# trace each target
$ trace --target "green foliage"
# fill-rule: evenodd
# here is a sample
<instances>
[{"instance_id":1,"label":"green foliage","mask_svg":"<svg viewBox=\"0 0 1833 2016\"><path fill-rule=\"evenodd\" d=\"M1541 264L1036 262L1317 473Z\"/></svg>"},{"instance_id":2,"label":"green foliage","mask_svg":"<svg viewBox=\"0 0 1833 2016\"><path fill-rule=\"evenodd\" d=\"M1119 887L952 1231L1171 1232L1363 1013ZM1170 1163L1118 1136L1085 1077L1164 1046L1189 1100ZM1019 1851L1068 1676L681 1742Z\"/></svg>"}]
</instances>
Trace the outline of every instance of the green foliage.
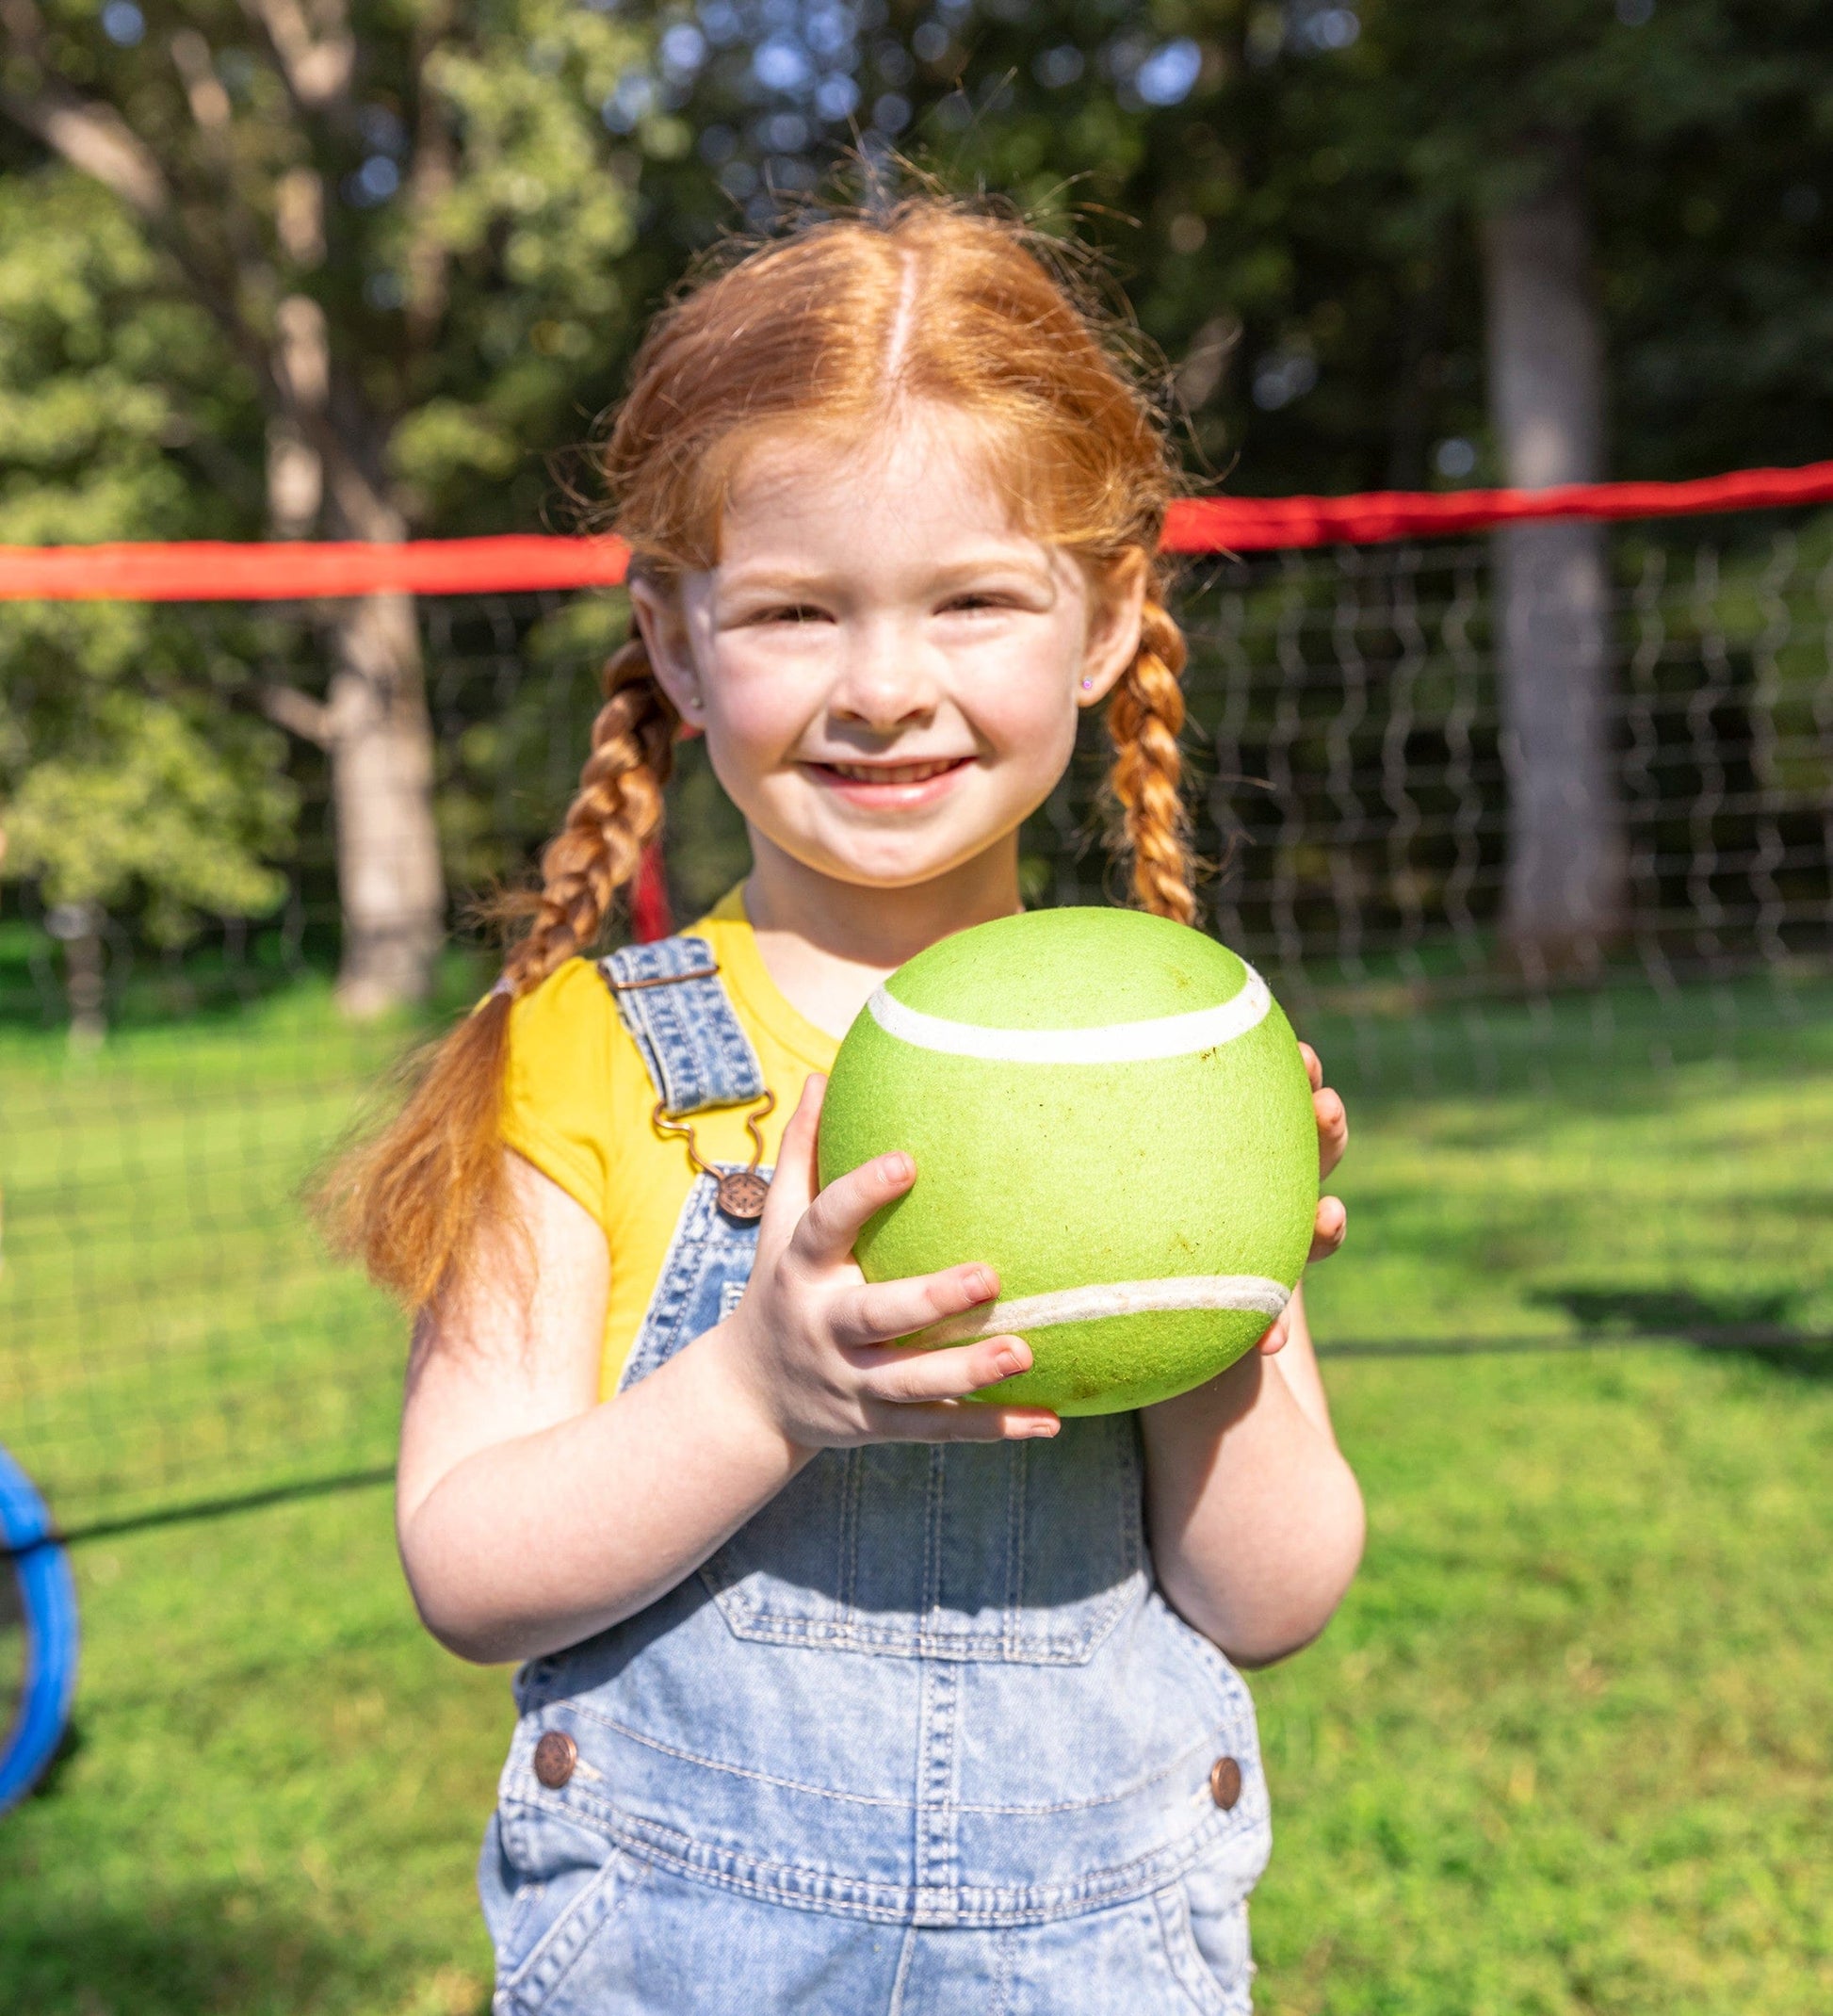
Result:
<instances>
[{"instance_id":1,"label":"green foliage","mask_svg":"<svg viewBox=\"0 0 1833 2016\"><path fill-rule=\"evenodd\" d=\"M13 873L39 875L48 903L119 906L129 895L146 891L148 934L159 945L183 943L199 911L228 917L268 913L284 899L284 879L263 863L286 846L294 796L280 772L281 737L251 723L205 723L168 701L115 691L101 696L79 751L40 760L28 772L7 810Z\"/></svg>"},{"instance_id":2,"label":"green foliage","mask_svg":"<svg viewBox=\"0 0 1833 2016\"><path fill-rule=\"evenodd\" d=\"M258 425L244 390L225 381L223 353L206 316L168 290L160 263L131 219L101 187L63 167L32 166L0 173L0 544L82 544L122 539L227 535L238 523L190 451L202 438L207 457L230 460L259 444ZM258 467L248 481L258 496Z\"/></svg>"},{"instance_id":3,"label":"green foliage","mask_svg":"<svg viewBox=\"0 0 1833 2016\"><path fill-rule=\"evenodd\" d=\"M932 13L899 6L860 59L861 118L886 92L913 117L867 135L868 153L896 142L959 186L1007 192L1046 221L1076 218L1129 288L1144 329L1176 366L1205 477L1254 494L1436 483L1434 445L1452 436L1474 443L1480 461L1445 473L1456 482L1500 476L1487 446L1477 228L1482 213L1565 157L1578 160L1595 236L1611 359L1614 473L1664 478L1807 455L1833 415L1833 312L1823 281L1833 213L1825 112L1833 80L1833 22L1809 0L1662 0L1648 12L1601 0L1537 0L1500 8L1454 0L1167 0L1122 10L1095 0L980 0ZM668 227L703 236L737 207L706 187L715 172L736 190L787 166L768 156L754 81L713 61L701 76L688 116L739 141L739 164L650 171Z\"/></svg>"},{"instance_id":4,"label":"green foliage","mask_svg":"<svg viewBox=\"0 0 1833 2016\"><path fill-rule=\"evenodd\" d=\"M434 0L307 11L193 3L150 29L135 8L105 22L89 0L24 1L8 18L8 112L46 152L0 168L0 540L29 544L328 530L369 538L535 525L555 493L545 456L576 441L608 396L634 319L624 263L635 240L634 184L641 150L678 154L686 135L659 112L633 138L613 137L599 111L645 41L641 25L564 0L504 0L456 11ZM158 942L183 938L200 915L261 916L278 902L299 801L284 740L260 723L261 626L149 609L11 606L0 613L0 822L11 835L7 874L38 882L43 901L126 906ZM323 692L327 668L298 625L281 670L311 698ZM114 192L48 161L80 127ZM463 846L485 823L451 778L441 816ZM311 465L302 506L274 503L283 451ZM520 825L495 837L499 867L519 868Z\"/></svg>"},{"instance_id":5,"label":"green foliage","mask_svg":"<svg viewBox=\"0 0 1833 2016\"><path fill-rule=\"evenodd\" d=\"M182 943L201 915L262 915L279 903L284 887L271 864L289 851L294 793L284 772L284 740L250 715L224 706L245 671L220 655L202 666L190 628L170 611L135 604L0 603L0 823L8 837L5 873L40 882L42 901L137 911L157 944ZM0 175L0 544L41 544L206 534L226 529L220 495L186 455L204 427L214 453L227 454L237 438L260 438L246 400L223 389L221 351L206 317L161 291L158 262L120 207L94 185L57 167Z\"/></svg>"}]
</instances>

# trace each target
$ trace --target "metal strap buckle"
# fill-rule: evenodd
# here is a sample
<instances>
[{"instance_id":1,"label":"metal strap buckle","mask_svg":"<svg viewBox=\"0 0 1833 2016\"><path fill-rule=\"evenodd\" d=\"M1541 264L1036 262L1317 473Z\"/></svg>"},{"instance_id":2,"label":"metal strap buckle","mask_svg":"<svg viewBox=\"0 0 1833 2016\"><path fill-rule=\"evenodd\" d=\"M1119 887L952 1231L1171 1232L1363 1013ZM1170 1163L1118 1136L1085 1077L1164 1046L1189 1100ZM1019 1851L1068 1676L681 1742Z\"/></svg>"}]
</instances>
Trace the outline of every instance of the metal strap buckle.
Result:
<instances>
[{"instance_id":1,"label":"metal strap buckle","mask_svg":"<svg viewBox=\"0 0 1833 2016\"><path fill-rule=\"evenodd\" d=\"M666 974L633 980L620 980L607 970L605 976L613 992L636 991L664 985L714 978L720 969L716 961L712 966L678 974Z\"/></svg>"},{"instance_id":2,"label":"metal strap buckle","mask_svg":"<svg viewBox=\"0 0 1833 2016\"><path fill-rule=\"evenodd\" d=\"M757 1174L764 1151L759 1123L772 1112L776 1103L774 1093L766 1090L744 1121L754 1147L750 1163L746 1170L722 1173L706 1162L698 1151L691 1124L668 1116L663 1100L658 1099L652 1114L652 1123L659 1133L684 1138L689 1162L697 1173L715 1179L720 1211L739 1223L752 1223L760 1217L768 1196L770 1179Z\"/></svg>"}]
</instances>

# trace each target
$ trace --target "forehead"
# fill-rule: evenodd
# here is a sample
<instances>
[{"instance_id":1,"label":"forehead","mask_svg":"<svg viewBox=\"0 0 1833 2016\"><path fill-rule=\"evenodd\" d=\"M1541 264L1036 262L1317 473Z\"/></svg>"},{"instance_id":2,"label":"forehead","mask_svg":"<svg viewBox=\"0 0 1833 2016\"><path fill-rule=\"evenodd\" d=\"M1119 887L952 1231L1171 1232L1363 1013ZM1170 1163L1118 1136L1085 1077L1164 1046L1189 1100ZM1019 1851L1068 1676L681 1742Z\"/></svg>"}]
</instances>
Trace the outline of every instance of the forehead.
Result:
<instances>
[{"instance_id":1,"label":"forehead","mask_svg":"<svg viewBox=\"0 0 1833 2016\"><path fill-rule=\"evenodd\" d=\"M732 472L720 528L720 561L722 566L760 548L798 545L867 548L888 538L898 545L998 545L1042 554L1044 548L1029 528L1003 464L997 434L969 416L937 404L907 405L864 430L845 433L808 430L770 434L751 446Z\"/></svg>"}]
</instances>

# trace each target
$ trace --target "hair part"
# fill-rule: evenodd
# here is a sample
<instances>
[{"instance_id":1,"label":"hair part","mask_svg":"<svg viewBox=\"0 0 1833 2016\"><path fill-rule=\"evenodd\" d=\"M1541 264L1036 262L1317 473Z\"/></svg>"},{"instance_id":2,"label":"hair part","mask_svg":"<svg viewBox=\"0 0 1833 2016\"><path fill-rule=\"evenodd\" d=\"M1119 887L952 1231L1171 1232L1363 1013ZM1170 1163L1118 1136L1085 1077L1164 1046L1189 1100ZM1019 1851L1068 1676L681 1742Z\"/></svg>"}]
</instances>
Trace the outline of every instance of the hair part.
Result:
<instances>
[{"instance_id":1,"label":"hair part","mask_svg":"<svg viewBox=\"0 0 1833 2016\"><path fill-rule=\"evenodd\" d=\"M1104 311L1071 249L1029 230L1014 217L929 194L869 212L823 213L785 237L734 252L689 281L650 326L601 452L613 528L630 544L633 574L663 584L717 562L722 515L743 462L772 433L821 431L842 446L863 439L900 409L931 402L971 413L983 431L990 469L1028 532L1076 554L1097 584L1137 554L1149 570L1140 645L1107 706L1114 847L1130 864L1133 898L1144 909L1189 923L1195 915L1181 771L1183 637L1163 605L1168 586L1157 549L1176 476L1164 425L1128 356L1127 325ZM636 637L611 658L577 794L541 863L541 887L510 906L528 920L491 997L413 1065L396 1117L343 1156L316 1200L333 1242L413 1309L424 1308L467 1276L485 1230L511 1220L500 1117L512 1003L598 941L660 826L678 720Z\"/></svg>"}]
</instances>

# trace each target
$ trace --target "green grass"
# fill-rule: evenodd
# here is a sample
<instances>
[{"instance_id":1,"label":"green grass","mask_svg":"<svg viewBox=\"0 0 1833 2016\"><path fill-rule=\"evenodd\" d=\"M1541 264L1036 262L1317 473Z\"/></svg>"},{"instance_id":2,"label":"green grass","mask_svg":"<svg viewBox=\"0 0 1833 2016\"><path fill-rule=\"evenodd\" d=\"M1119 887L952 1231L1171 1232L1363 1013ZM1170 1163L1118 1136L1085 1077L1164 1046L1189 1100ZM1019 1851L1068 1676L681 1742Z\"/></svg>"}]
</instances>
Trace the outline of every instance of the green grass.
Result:
<instances>
[{"instance_id":1,"label":"green grass","mask_svg":"<svg viewBox=\"0 0 1833 2016\"><path fill-rule=\"evenodd\" d=\"M1339 1361L1329 1373L1340 1427L1371 1504L1369 1562L1323 1643L1255 1682L1275 1794L1276 1858L1255 1903L1260 2008L1279 2016L1805 2016L1832 2008L1833 1611L1824 1600L1833 1369L1825 1351L1714 1352L1620 1341L1598 1351ZM505 1676L460 1667L421 1634L399 1582L383 1492L371 1488L87 1542L75 1552L88 1637L75 1745L42 1793L0 1827L0 2002L34 2016L481 2011L488 1973L470 1871L510 1723ZM0 1161L9 1263L0 1281L0 1430L76 1518L385 1459L401 1346L394 1319L316 1257L291 1201L301 1175L400 1032L350 1037L312 993L293 991L231 1019L135 1030L88 1060L38 1034L0 1034ZM1318 1022L1312 1031L1353 1101L1352 1251L1313 1278L1314 1319L1322 1339L1579 1339L1654 1326L1833 1326L1827 1135L1833 1125L1833 1001L1804 992L1792 1020L1754 989L1658 1003L1644 996Z\"/></svg>"}]
</instances>

